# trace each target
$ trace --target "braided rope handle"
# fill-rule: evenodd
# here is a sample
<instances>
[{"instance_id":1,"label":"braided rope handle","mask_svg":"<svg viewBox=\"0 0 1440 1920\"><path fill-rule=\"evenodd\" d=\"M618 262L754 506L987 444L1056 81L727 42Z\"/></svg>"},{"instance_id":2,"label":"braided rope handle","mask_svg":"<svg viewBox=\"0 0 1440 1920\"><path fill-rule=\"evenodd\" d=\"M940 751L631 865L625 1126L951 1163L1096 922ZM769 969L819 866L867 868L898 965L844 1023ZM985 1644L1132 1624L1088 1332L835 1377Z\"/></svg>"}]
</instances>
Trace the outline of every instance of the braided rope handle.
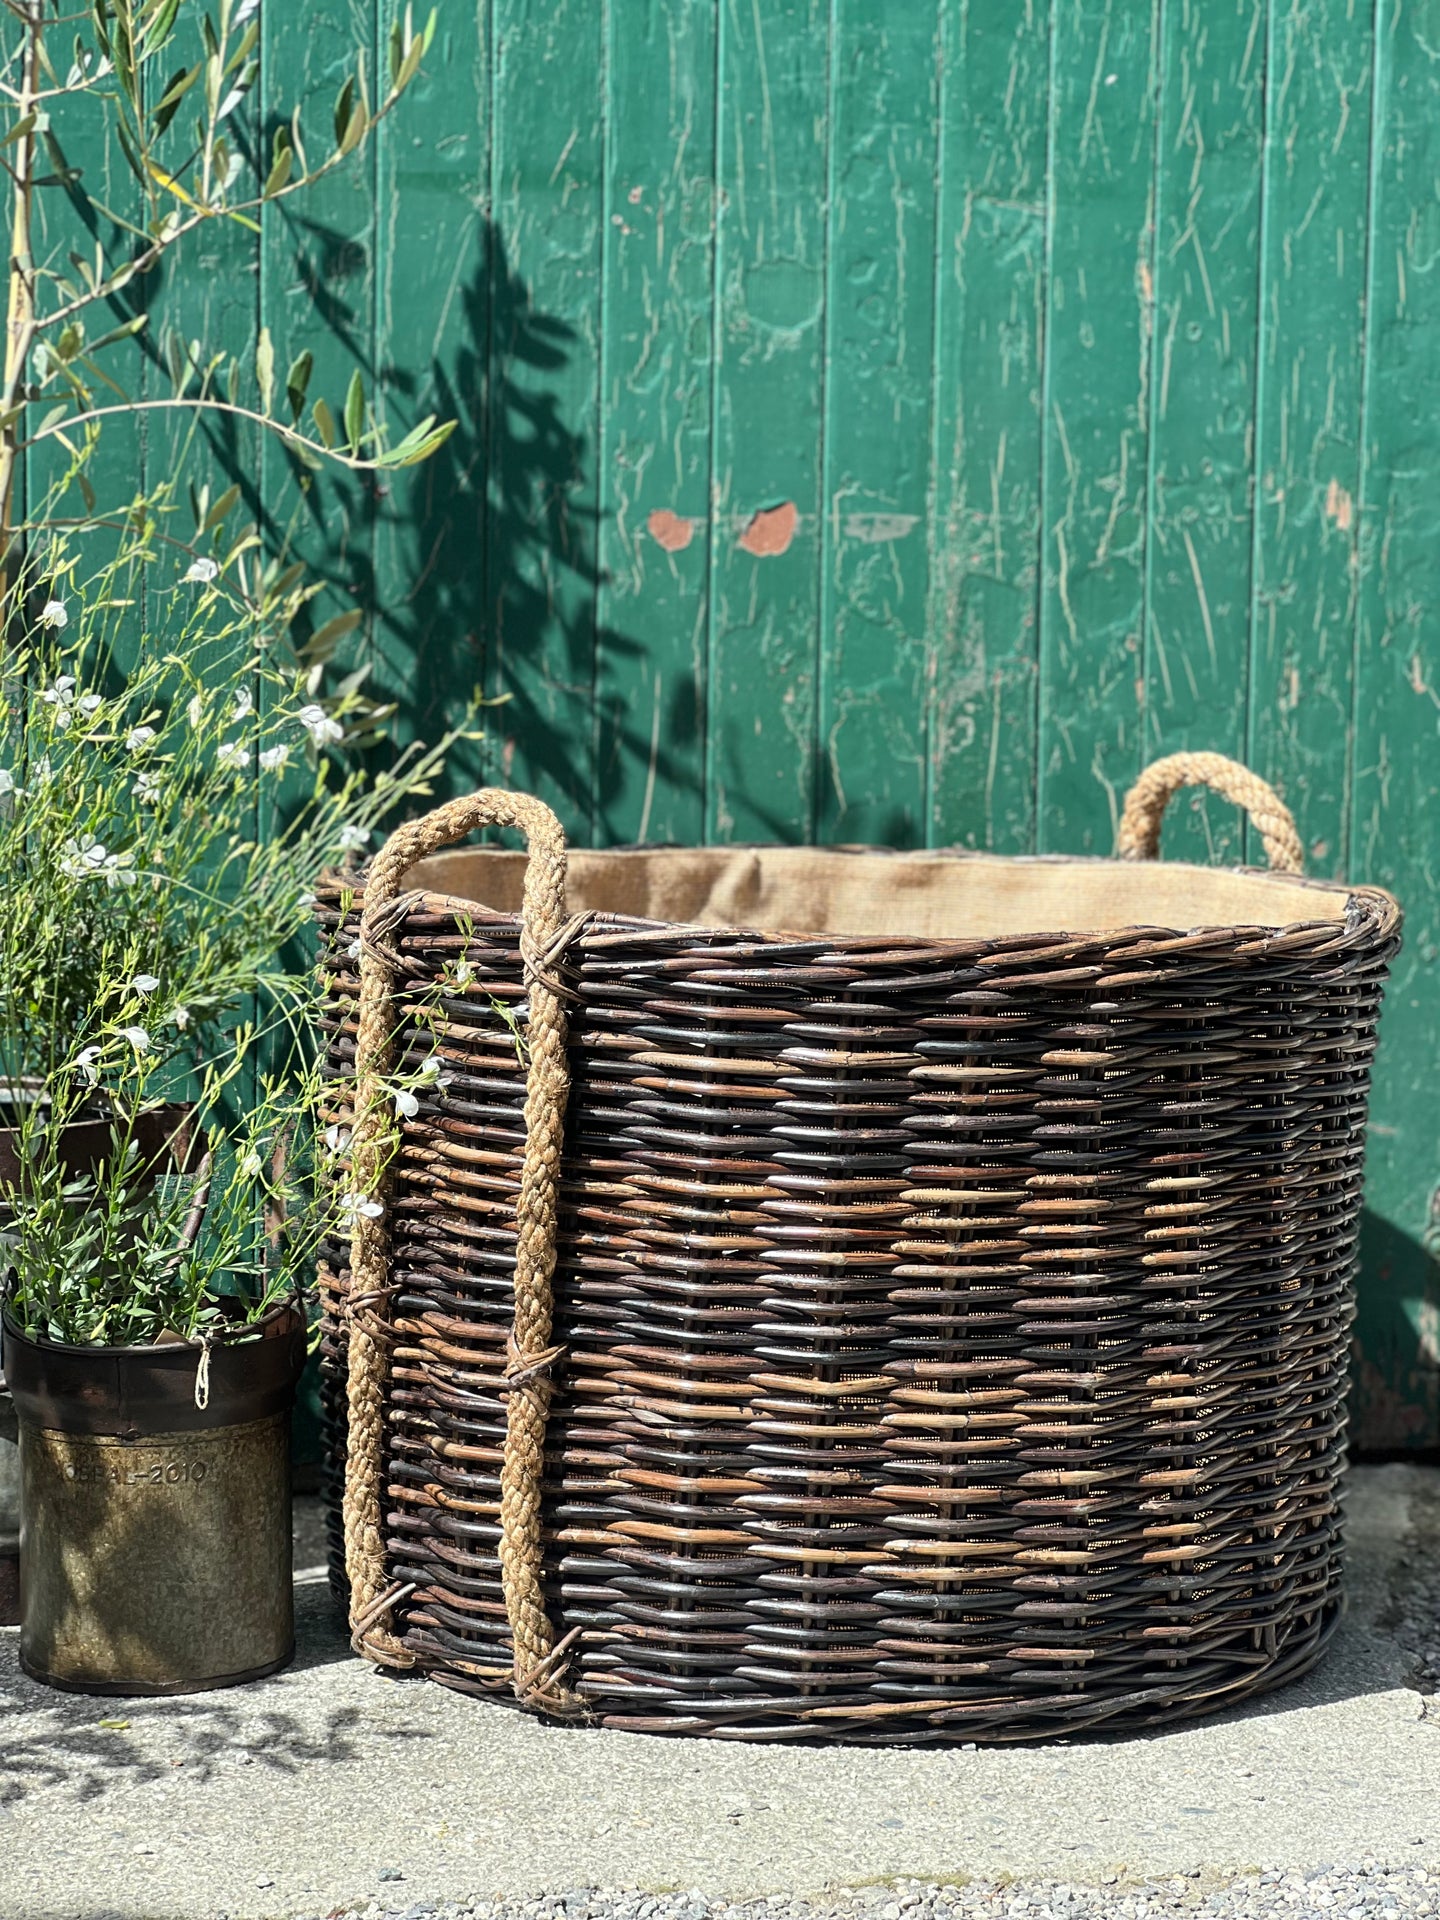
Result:
<instances>
[{"instance_id":1,"label":"braided rope handle","mask_svg":"<svg viewBox=\"0 0 1440 1920\"><path fill-rule=\"evenodd\" d=\"M376 857L365 882L351 1159L355 1193L383 1202L379 1215L355 1209L352 1228L348 1368L349 1422L343 1512L352 1633L358 1650L383 1664L414 1665L413 1658L392 1631L389 1608L400 1593L385 1588L383 1412L386 1387L389 1239L384 1203L394 1123L384 1082L394 1060L393 970L382 935L404 879L413 864L481 826L515 826L528 844L520 936L530 1002L524 1152L518 1203L513 1326L508 1350L506 1432L501 1474L500 1557L503 1591L514 1647L513 1683L517 1697L558 1714L580 1710L558 1673L570 1636L557 1645L544 1605L540 1510L550 1379L558 1179L568 1087L566 1007L549 963L565 930L566 847L562 826L549 807L527 795L489 788L449 803L394 831Z\"/></svg>"},{"instance_id":2,"label":"braided rope handle","mask_svg":"<svg viewBox=\"0 0 1440 1920\"><path fill-rule=\"evenodd\" d=\"M1117 834L1117 855L1132 860L1157 858L1161 824L1167 803L1176 791L1188 785L1206 785L1244 809L1263 840L1271 871L1296 874L1303 872L1303 848L1292 813L1271 786L1240 763L1214 752L1182 752L1160 759L1144 770L1128 792Z\"/></svg>"}]
</instances>

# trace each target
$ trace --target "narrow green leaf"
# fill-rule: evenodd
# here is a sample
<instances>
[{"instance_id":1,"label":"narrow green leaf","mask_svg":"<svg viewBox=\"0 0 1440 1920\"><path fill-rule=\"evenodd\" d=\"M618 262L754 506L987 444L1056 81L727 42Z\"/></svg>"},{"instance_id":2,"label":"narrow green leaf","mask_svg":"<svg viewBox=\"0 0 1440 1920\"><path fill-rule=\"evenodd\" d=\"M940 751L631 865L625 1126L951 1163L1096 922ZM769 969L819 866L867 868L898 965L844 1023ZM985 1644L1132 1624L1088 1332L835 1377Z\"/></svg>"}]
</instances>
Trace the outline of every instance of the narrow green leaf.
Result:
<instances>
[{"instance_id":1,"label":"narrow green leaf","mask_svg":"<svg viewBox=\"0 0 1440 1920\"><path fill-rule=\"evenodd\" d=\"M261 410L268 415L271 410L274 387L274 349L273 340L268 326L261 326L256 351L256 374L261 403Z\"/></svg>"},{"instance_id":2,"label":"narrow green leaf","mask_svg":"<svg viewBox=\"0 0 1440 1920\"><path fill-rule=\"evenodd\" d=\"M206 515L201 529L201 533L209 533L221 524L240 498L240 488L238 484L232 484L218 499Z\"/></svg>"},{"instance_id":3,"label":"narrow green leaf","mask_svg":"<svg viewBox=\"0 0 1440 1920\"><path fill-rule=\"evenodd\" d=\"M314 633L301 651L301 657L308 663L316 662L327 663L334 655L340 641L360 624L363 618L363 610L357 609L336 616L327 621Z\"/></svg>"},{"instance_id":4,"label":"narrow green leaf","mask_svg":"<svg viewBox=\"0 0 1440 1920\"><path fill-rule=\"evenodd\" d=\"M395 89L397 93L404 91L414 79L425 51L424 38L418 37L413 40L396 80Z\"/></svg>"},{"instance_id":5,"label":"narrow green leaf","mask_svg":"<svg viewBox=\"0 0 1440 1920\"><path fill-rule=\"evenodd\" d=\"M405 453L403 457L387 460L385 465L406 466L417 464L430 457L450 438L458 425L458 421L452 419L424 437L414 449Z\"/></svg>"},{"instance_id":6,"label":"narrow green leaf","mask_svg":"<svg viewBox=\"0 0 1440 1920\"><path fill-rule=\"evenodd\" d=\"M345 134L339 145L339 151L343 156L353 152L363 139L370 126L370 118L368 110L363 101L356 101Z\"/></svg>"},{"instance_id":7,"label":"narrow green leaf","mask_svg":"<svg viewBox=\"0 0 1440 1920\"><path fill-rule=\"evenodd\" d=\"M160 98L152 112L154 131L157 137L167 129L173 119L184 96L200 73L200 66L189 68L180 68L169 80Z\"/></svg>"},{"instance_id":8,"label":"narrow green leaf","mask_svg":"<svg viewBox=\"0 0 1440 1920\"><path fill-rule=\"evenodd\" d=\"M259 33L259 19L253 21L247 26L235 51L226 64L225 73L230 74L243 64L257 44Z\"/></svg>"},{"instance_id":9,"label":"narrow green leaf","mask_svg":"<svg viewBox=\"0 0 1440 1920\"><path fill-rule=\"evenodd\" d=\"M307 349L301 352L292 363L286 378L287 397L294 417L298 419L304 405L309 382L313 371L313 354Z\"/></svg>"},{"instance_id":10,"label":"narrow green leaf","mask_svg":"<svg viewBox=\"0 0 1440 1920\"><path fill-rule=\"evenodd\" d=\"M109 331L90 346L89 350L92 354L121 340L132 337L142 331L148 323L148 314L142 312L133 316L125 322Z\"/></svg>"},{"instance_id":11,"label":"narrow green leaf","mask_svg":"<svg viewBox=\"0 0 1440 1920\"><path fill-rule=\"evenodd\" d=\"M325 400L321 398L314 402L312 413L316 428L322 443L327 451L333 451L337 438L334 419Z\"/></svg>"},{"instance_id":12,"label":"narrow green leaf","mask_svg":"<svg viewBox=\"0 0 1440 1920\"><path fill-rule=\"evenodd\" d=\"M344 423L347 440L352 452L358 452L364 427L365 411L365 398L362 380L358 368L352 374L347 391L344 409Z\"/></svg>"},{"instance_id":13,"label":"narrow green leaf","mask_svg":"<svg viewBox=\"0 0 1440 1920\"><path fill-rule=\"evenodd\" d=\"M279 149L262 188L262 199L270 199L283 190L290 180L294 161L293 149L288 144Z\"/></svg>"},{"instance_id":14,"label":"narrow green leaf","mask_svg":"<svg viewBox=\"0 0 1440 1920\"><path fill-rule=\"evenodd\" d=\"M37 119L36 113L30 112L21 117L0 140L0 147L4 147L34 131Z\"/></svg>"},{"instance_id":15,"label":"narrow green leaf","mask_svg":"<svg viewBox=\"0 0 1440 1920\"><path fill-rule=\"evenodd\" d=\"M343 145L355 107L355 90L353 77L347 77L338 95L334 112L334 131L336 144L343 149Z\"/></svg>"}]
</instances>

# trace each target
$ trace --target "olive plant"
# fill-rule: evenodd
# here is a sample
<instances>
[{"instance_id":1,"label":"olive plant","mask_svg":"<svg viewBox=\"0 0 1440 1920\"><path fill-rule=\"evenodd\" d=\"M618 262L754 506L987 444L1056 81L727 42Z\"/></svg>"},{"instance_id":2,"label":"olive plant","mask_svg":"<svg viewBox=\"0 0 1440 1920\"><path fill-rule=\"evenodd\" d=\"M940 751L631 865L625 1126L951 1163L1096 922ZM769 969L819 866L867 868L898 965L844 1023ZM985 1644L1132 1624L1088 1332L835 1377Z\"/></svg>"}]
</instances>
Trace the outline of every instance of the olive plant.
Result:
<instances>
[{"instance_id":1,"label":"olive plant","mask_svg":"<svg viewBox=\"0 0 1440 1920\"><path fill-rule=\"evenodd\" d=\"M63 484L75 483L90 514L124 508L125 502L97 502L87 471L105 421L145 411L223 416L268 430L304 464L374 470L413 465L440 446L454 425L426 417L392 445L356 368L342 402L311 395L312 357L305 351L280 376L269 331L262 328L252 366L174 333L148 347L167 367L172 391L156 396L128 392L109 350L148 327L144 308L113 324L117 302L143 300L146 278L173 255L183 272L186 244L209 222L221 219L257 232L263 210L299 195L353 160L410 87L434 35L435 16L418 27L409 8L392 26L384 86L375 94L360 50L340 87L323 147L303 131L299 108L280 118L266 151L256 147L245 110L259 73L260 0L91 0L77 11L60 0L0 0L0 161L9 198L9 285L0 415L0 610L8 618L18 586L17 545L47 521L53 502L28 515L19 508L17 478L25 451L57 442L69 457ZM96 131L109 133L134 183L129 211L104 203L84 172L69 163L56 122L72 125L78 112L93 116ZM39 196L64 195L75 211L45 228L86 233L85 248L40 242Z\"/></svg>"}]
</instances>

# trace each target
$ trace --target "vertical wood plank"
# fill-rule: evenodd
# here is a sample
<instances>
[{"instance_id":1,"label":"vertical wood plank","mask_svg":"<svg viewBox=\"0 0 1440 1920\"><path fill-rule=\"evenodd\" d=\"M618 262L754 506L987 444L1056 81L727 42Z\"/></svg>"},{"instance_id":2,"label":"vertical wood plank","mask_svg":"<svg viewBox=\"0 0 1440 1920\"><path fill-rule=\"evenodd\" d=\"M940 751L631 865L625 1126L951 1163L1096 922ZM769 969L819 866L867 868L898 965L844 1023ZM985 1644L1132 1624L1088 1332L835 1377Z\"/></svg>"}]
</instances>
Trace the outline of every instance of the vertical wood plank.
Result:
<instances>
[{"instance_id":1,"label":"vertical wood plank","mask_svg":"<svg viewBox=\"0 0 1440 1920\"><path fill-rule=\"evenodd\" d=\"M836 0L833 64L832 182L827 252L825 461L823 503L816 839L922 845L926 835L929 453L933 355L939 19L937 0L918 0L883 14L861 0Z\"/></svg>"},{"instance_id":2,"label":"vertical wood plank","mask_svg":"<svg viewBox=\"0 0 1440 1920\"><path fill-rule=\"evenodd\" d=\"M493 143L494 234L490 273L491 405L486 546L490 630L486 674L490 694L505 697L491 724L494 778L536 794L558 810L574 840L587 844L593 834L597 477L601 462L599 388L605 98L604 0L562 0L540 9L523 0L495 0Z\"/></svg>"},{"instance_id":3,"label":"vertical wood plank","mask_svg":"<svg viewBox=\"0 0 1440 1920\"><path fill-rule=\"evenodd\" d=\"M631 0L609 11L609 85L616 104L606 158L607 269L604 288L603 397L607 456L602 476L597 682L597 814L600 840L698 844L704 839L705 707L711 538L711 355L714 264L717 10L713 0Z\"/></svg>"},{"instance_id":4,"label":"vertical wood plank","mask_svg":"<svg viewBox=\"0 0 1440 1920\"><path fill-rule=\"evenodd\" d=\"M935 652L930 792L930 842L1030 853L1035 847L1038 562L1040 546L1041 388L1045 270L1051 9L1046 0L998 13L978 0L943 8L942 117L937 265L931 621Z\"/></svg>"},{"instance_id":5,"label":"vertical wood plank","mask_svg":"<svg viewBox=\"0 0 1440 1920\"><path fill-rule=\"evenodd\" d=\"M1185 748L1216 750L1243 759L1247 748L1253 525L1252 411L1259 276L1260 188L1264 134L1265 0L1179 0L1165 9L1156 169L1157 234L1148 529L1145 760ZM1166 856L1203 862L1244 860L1245 821L1231 806L1200 791L1173 801L1165 832Z\"/></svg>"},{"instance_id":6,"label":"vertical wood plank","mask_svg":"<svg viewBox=\"0 0 1440 1920\"><path fill-rule=\"evenodd\" d=\"M823 404L824 285L829 113L830 8L819 0L723 0L714 481L715 546L713 556L707 756L708 837L717 841L806 840L813 828Z\"/></svg>"},{"instance_id":7,"label":"vertical wood plank","mask_svg":"<svg viewBox=\"0 0 1440 1920\"><path fill-rule=\"evenodd\" d=\"M1371 1447L1434 1446L1440 1421L1440 1269L1431 1250L1440 1209L1440 1132L1436 1129L1437 979L1440 975L1440 869L1435 855L1440 806L1440 661L1435 610L1440 601L1440 381L1440 229L1433 183L1440 174L1440 72L1434 59L1435 9L1384 2L1381 13L1370 241L1368 359L1360 507L1362 569L1356 629L1355 767L1351 874L1392 888L1405 909L1405 937L1387 995L1372 1107L1357 1326L1357 1440ZM1307 635L1296 640L1308 667L1315 641Z\"/></svg>"},{"instance_id":8,"label":"vertical wood plank","mask_svg":"<svg viewBox=\"0 0 1440 1920\"><path fill-rule=\"evenodd\" d=\"M51 130L67 166L81 172L84 193L126 221L143 222L144 197L116 139L108 133L103 108L82 95L50 103ZM118 223L93 210L84 211L59 187L44 187L34 191L32 248L36 261L56 261L68 276L75 273L67 257L72 248L93 265L98 240L112 269L129 256L132 239ZM101 512L123 511L146 487L147 416L115 415L102 423L100 441L86 470ZM71 459L58 440L51 438L23 455L24 510L32 517L81 515L85 510L78 489L59 499L51 491L62 483ZM154 346L145 336L107 352L98 361L129 397L142 398L145 391L147 358ZM144 280L134 280L110 302L84 316L89 341L146 310L150 290ZM31 408L32 432L50 409L44 399ZM82 574L99 567L99 551L92 551L82 563ZM47 174L51 162L43 144L38 153L38 173ZM96 383L96 405L117 398ZM61 300L42 298L42 304L59 305ZM133 623L137 632L144 621L138 614Z\"/></svg>"},{"instance_id":9,"label":"vertical wood plank","mask_svg":"<svg viewBox=\"0 0 1440 1920\"><path fill-rule=\"evenodd\" d=\"M1371 113L1371 10L1343 0L1276 0L1270 64L1260 382L1257 394L1257 524L1251 757L1257 769L1278 786L1298 816L1310 871L1340 876L1345 872L1358 521L1357 498ZM1264 859L1253 834L1250 857Z\"/></svg>"},{"instance_id":10,"label":"vertical wood plank","mask_svg":"<svg viewBox=\"0 0 1440 1920\"><path fill-rule=\"evenodd\" d=\"M274 341L277 403L283 410L285 373L302 350L314 355L309 400L322 396L337 411L355 366L374 385L374 150L370 148L303 194L263 209L260 260L262 317ZM356 664L370 662L374 592L374 482L332 469L304 474L271 435L262 443L262 486L271 548L305 560L327 589L314 604L314 621L358 608L366 617L349 642L347 657ZM333 107L359 49L374 72L375 0L317 0L303 9L262 8L262 57L269 110L287 116L298 104L312 159L333 147ZM313 433L307 405L304 428Z\"/></svg>"},{"instance_id":11,"label":"vertical wood plank","mask_svg":"<svg viewBox=\"0 0 1440 1920\"><path fill-rule=\"evenodd\" d=\"M1045 535L1042 599L1038 830L1041 849L1109 854L1124 789L1139 765L1142 748L1142 643L1154 270L1154 161L1158 3L1118 6L1111 0L1081 0L1055 12L1050 189L1052 199L1046 345L1043 506Z\"/></svg>"},{"instance_id":12,"label":"vertical wood plank","mask_svg":"<svg viewBox=\"0 0 1440 1920\"><path fill-rule=\"evenodd\" d=\"M374 691L398 703L396 739L432 742L461 721L484 686L486 438L489 363L490 161L489 6L483 2L463 14L441 11L434 42L419 77L377 135L377 386L393 442L426 414L459 423L445 447L420 466L382 477L376 489ZM461 741L447 761L447 790L456 794L484 784L484 742ZM382 0L381 46L404 0ZM478 723L493 730L497 716L490 711Z\"/></svg>"}]
</instances>

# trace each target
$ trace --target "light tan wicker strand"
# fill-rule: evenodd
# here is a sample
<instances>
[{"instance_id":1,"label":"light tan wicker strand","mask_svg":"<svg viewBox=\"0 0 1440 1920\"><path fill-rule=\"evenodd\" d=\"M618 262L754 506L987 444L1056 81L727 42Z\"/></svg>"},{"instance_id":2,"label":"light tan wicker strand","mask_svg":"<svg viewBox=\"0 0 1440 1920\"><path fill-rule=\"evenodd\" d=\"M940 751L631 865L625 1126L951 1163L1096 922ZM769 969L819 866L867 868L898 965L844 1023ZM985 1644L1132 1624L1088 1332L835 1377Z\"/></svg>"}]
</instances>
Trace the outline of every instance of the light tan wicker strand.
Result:
<instances>
[{"instance_id":1,"label":"light tan wicker strand","mask_svg":"<svg viewBox=\"0 0 1440 1920\"><path fill-rule=\"evenodd\" d=\"M392 968L375 930L413 864L483 825L512 826L528 841L522 933L529 996L526 1143L518 1201L513 1327L509 1347L507 1423L501 1478L501 1572L514 1652L514 1687L517 1697L552 1713L574 1713L581 1705L559 1677L556 1641L544 1606L540 1506L549 1404L557 1191L568 1083L566 1006L550 971L565 922L566 851L563 830L552 810L530 796L492 789L447 804L392 833L367 875L361 953L352 1162L356 1192L383 1200L392 1122L383 1082L393 1055ZM382 1599L386 1574L382 1522L384 1476L383 1404L388 1362L383 1332L371 1330L387 1304L387 1217L356 1210L351 1243L351 1298L382 1305L351 1317L348 1344L349 1431L344 1502L344 1530L352 1625L365 1622L362 1649L382 1663L410 1664L410 1657L391 1629Z\"/></svg>"},{"instance_id":2,"label":"light tan wicker strand","mask_svg":"<svg viewBox=\"0 0 1440 1920\"><path fill-rule=\"evenodd\" d=\"M1128 792L1117 834L1117 854L1132 861L1157 857L1161 824L1167 803L1179 788L1204 784L1243 808L1262 837L1271 870L1297 874L1303 872L1303 849L1292 813L1269 784L1236 761L1214 752L1182 752L1159 759L1144 770Z\"/></svg>"}]
</instances>

